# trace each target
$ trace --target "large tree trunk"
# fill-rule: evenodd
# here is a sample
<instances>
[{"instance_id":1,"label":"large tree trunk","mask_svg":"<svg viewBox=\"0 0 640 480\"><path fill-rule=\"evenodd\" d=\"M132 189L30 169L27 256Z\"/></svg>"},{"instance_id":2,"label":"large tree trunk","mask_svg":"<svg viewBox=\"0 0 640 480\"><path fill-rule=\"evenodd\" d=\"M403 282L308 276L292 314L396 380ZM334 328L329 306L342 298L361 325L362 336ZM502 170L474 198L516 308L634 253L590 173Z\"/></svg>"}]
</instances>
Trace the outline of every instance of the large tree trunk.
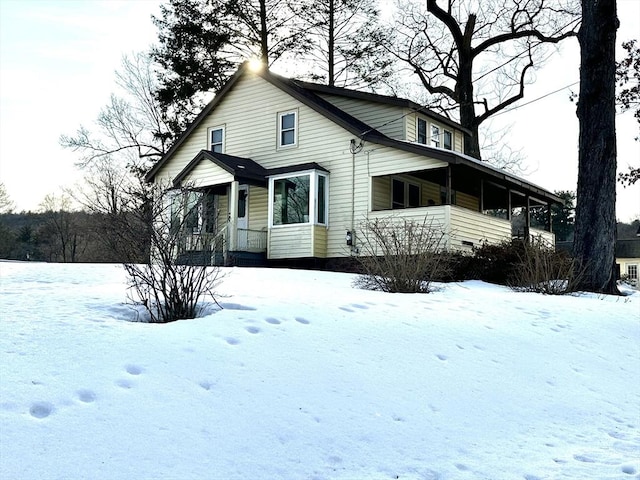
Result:
<instances>
[{"instance_id":1,"label":"large tree trunk","mask_svg":"<svg viewBox=\"0 0 640 480\"><path fill-rule=\"evenodd\" d=\"M616 198L616 148L615 125L615 42L618 23L616 15L616 0L582 0L583 15L581 28L578 36L581 50L580 85L580 94L577 111L580 126L579 141L579 161L574 248L574 253L586 269L586 274L578 286L582 290L607 293L618 293L615 275L615 252L616 230L615 204Z\"/></svg>"}]
</instances>

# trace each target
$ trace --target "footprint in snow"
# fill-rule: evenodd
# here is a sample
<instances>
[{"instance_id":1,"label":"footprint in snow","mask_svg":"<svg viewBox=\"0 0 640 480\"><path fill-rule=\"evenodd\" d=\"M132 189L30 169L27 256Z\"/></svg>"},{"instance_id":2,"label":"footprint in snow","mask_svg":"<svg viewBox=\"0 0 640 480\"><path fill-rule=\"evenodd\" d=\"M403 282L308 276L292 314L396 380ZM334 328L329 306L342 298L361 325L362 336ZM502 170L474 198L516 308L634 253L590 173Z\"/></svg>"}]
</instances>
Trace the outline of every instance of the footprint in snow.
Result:
<instances>
[{"instance_id":1,"label":"footprint in snow","mask_svg":"<svg viewBox=\"0 0 640 480\"><path fill-rule=\"evenodd\" d=\"M281 324L281 321L276 318L270 317L269 317L265 319L266 322L270 324L275 325Z\"/></svg>"},{"instance_id":2,"label":"footprint in snow","mask_svg":"<svg viewBox=\"0 0 640 480\"><path fill-rule=\"evenodd\" d=\"M244 329L249 333L254 334L260 333L258 332L262 331L257 327L253 326L249 326Z\"/></svg>"},{"instance_id":3,"label":"footprint in snow","mask_svg":"<svg viewBox=\"0 0 640 480\"><path fill-rule=\"evenodd\" d=\"M230 337L225 339L225 341L230 345L237 345L241 342L239 340L235 338Z\"/></svg>"},{"instance_id":4,"label":"footprint in snow","mask_svg":"<svg viewBox=\"0 0 640 480\"><path fill-rule=\"evenodd\" d=\"M310 321L304 318L300 317L296 317L295 319L298 323L306 325L309 325L310 323Z\"/></svg>"},{"instance_id":5,"label":"footprint in snow","mask_svg":"<svg viewBox=\"0 0 640 480\"><path fill-rule=\"evenodd\" d=\"M127 372L128 373L135 376L140 375L143 371L141 367L140 367L136 365L130 364L125 366L125 368Z\"/></svg>"},{"instance_id":6,"label":"footprint in snow","mask_svg":"<svg viewBox=\"0 0 640 480\"><path fill-rule=\"evenodd\" d=\"M346 307L342 306L344 307L339 307L339 309L347 312L352 313L355 311L348 307Z\"/></svg>"},{"instance_id":7,"label":"footprint in snow","mask_svg":"<svg viewBox=\"0 0 640 480\"><path fill-rule=\"evenodd\" d=\"M30 407L29 412L32 417L39 419L43 419L49 416L53 411L53 405L48 402L36 402Z\"/></svg>"},{"instance_id":8,"label":"footprint in snow","mask_svg":"<svg viewBox=\"0 0 640 480\"><path fill-rule=\"evenodd\" d=\"M439 360L444 361L448 360L448 357L445 355L441 354L437 354L436 356Z\"/></svg>"},{"instance_id":9,"label":"footprint in snow","mask_svg":"<svg viewBox=\"0 0 640 480\"><path fill-rule=\"evenodd\" d=\"M90 403L94 402L96 398L96 394L93 391L85 389L83 389L76 392L79 400L84 403Z\"/></svg>"}]
</instances>

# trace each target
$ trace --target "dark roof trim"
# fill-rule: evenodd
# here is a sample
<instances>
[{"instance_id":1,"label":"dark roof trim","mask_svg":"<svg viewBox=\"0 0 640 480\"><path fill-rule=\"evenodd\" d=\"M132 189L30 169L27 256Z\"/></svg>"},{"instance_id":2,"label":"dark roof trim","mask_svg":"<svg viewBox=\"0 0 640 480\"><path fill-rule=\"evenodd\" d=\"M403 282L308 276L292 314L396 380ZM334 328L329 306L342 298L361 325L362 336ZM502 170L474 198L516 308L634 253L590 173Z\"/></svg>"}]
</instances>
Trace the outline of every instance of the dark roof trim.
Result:
<instances>
[{"instance_id":1,"label":"dark roof trim","mask_svg":"<svg viewBox=\"0 0 640 480\"><path fill-rule=\"evenodd\" d=\"M295 82L303 88L317 93L340 96L354 99L406 108L433 118L441 123L462 131L468 134L472 134L469 130L458 123L424 106L403 98L353 90L345 88L295 80Z\"/></svg>"},{"instance_id":2,"label":"dark roof trim","mask_svg":"<svg viewBox=\"0 0 640 480\"><path fill-rule=\"evenodd\" d=\"M314 162L292 165L290 166L266 169L252 159L218 153L214 153L206 150L201 150L183 169L173 180L173 186L178 187L181 183L195 167L203 161L210 161L233 176L235 180L257 185L266 187L267 177L290 173L316 170L329 173L327 169Z\"/></svg>"},{"instance_id":3,"label":"dark roof trim","mask_svg":"<svg viewBox=\"0 0 640 480\"><path fill-rule=\"evenodd\" d=\"M267 171L267 175L268 177L290 173L314 170L322 171L328 173L330 171L315 162L310 162L312 163L307 163L289 166L269 169Z\"/></svg>"},{"instance_id":4,"label":"dark roof trim","mask_svg":"<svg viewBox=\"0 0 640 480\"><path fill-rule=\"evenodd\" d=\"M251 159L218 153L213 153L206 150L201 150L185 167L173 180L173 185L177 187L195 167L203 161L210 161L219 167L231 174L237 180L245 181L248 183L264 185L266 181L266 174L267 170Z\"/></svg>"}]
</instances>

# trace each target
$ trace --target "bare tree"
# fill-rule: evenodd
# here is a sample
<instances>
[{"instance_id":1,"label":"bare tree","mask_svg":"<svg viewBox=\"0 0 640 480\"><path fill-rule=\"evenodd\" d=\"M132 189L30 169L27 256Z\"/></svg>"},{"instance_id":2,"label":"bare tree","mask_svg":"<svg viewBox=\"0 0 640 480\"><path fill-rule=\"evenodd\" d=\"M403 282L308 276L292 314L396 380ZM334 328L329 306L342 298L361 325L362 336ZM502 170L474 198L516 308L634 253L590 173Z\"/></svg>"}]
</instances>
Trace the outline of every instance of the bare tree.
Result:
<instances>
[{"instance_id":1,"label":"bare tree","mask_svg":"<svg viewBox=\"0 0 640 480\"><path fill-rule=\"evenodd\" d=\"M171 127L171 123L164 111L160 109L155 97L157 86L157 76L153 62L147 54L138 53L123 57L121 70L116 72L116 82L123 96L112 94L109 103L100 112L96 121L97 131L93 132L83 126L79 127L75 135L61 135L60 144L64 147L80 153L81 157L78 166L83 167L97 160L106 159L110 161L123 160L130 171L139 174L165 153L168 149L175 134Z\"/></svg>"},{"instance_id":2,"label":"bare tree","mask_svg":"<svg viewBox=\"0 0 640 480\"><path fill-rule=\"evenodd\" d=\"M523 98L525 86L532 70L543 63L547 52L545 45L554 44L575 35L580 21L576 0L426 0L426 11L421 3L407 0L398 7L396 45L391 51L411 72L416 74L421 84L432 96L431 107L436 107L446 115L455 117L472 134L465 137L465 153L481 159L479 126L493 115Z\"/></svg>"},{"instance_id":3,"label":"bare tree","mask_svg":"<svg viewBox=\"0 0 640 480\"><path fill-rule=\"evenodd\" d=\"M615 44L618 22L616 14L616 0L582 0L582 11L583 19L578 38L580 43L581 60L580 69L580 91L577 112L580 127L579 136L579 157L574 248L574 254L587 270L577 287L583 290L607 293L619 293L616 286L615 267L616 219L615 215L616 193L616 166L617 160L615 125L615 85L616 81Z\"/></svg>"},{"instance_id":4,"label":"bare tree","mask_svg":"<svg viewBox=\"0 0 640 480\"><path fill-rule=\"evenodd\" d=\"M14 203L9 196L6 190L4 183L0 183L0 214L11 213L15 207Z\"/></svg>"},{"instance_id":5,"label":"bare tree","mask_svg":"<svg viewBox=\"0 0 640 480\"><path fill-rule=\"evenodd\" d=\"M48 261L76 262L86 245L86 236L83 227L78 221L78 217L73 215L71 198L64 194L57 196L49 193L40 204L40 209L45 217L45 221L38 231L38 235L44 248L48 250Z\"/></svg>"}]
</instances>

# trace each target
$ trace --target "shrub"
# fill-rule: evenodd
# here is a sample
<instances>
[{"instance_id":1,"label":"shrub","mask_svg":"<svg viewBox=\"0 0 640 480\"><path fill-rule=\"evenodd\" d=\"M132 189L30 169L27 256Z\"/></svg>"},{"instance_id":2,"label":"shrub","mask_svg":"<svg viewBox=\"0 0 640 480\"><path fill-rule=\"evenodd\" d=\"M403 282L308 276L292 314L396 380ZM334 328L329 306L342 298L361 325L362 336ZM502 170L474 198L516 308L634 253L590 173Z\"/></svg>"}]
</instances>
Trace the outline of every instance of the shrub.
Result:
<instances>
[{"instance_id":1,"label":"shrub","mask_svg":"<svg viewBox=\"0 0 640 480\"><path fill-rule=\"evenodd\" d=\"M576 291L576 287L584 274L585 269L579 265L578 261L572 258L566 251L555 251L554 247L545 243L541 238L534 238L531 242L524 244L509 285L514 290L556 295L560 295Z\"/></svg>"},{"instance_id":2,"label":"shrub","mask_svg":"<svg viewBox=\"0 0 640 480\"><path fill-rule=\"evenodd\" d=\"M482 243L480 247L474 248L473 256L469 263L467 273L468 277L502 285L508 285L517 272L518 265L525 249L525 242L520 239L515 239L495 244Z\"/></svg>"},{"instance_id":3,"label":"shrub","mask_svg":"<svg viewBox=\"0 0 640 480\"><path fill-rule=\"evenodd\" d=\"M176 261L188 234L192 229L188 223L195 206L189 202L189 192L185 190L172 190L169 196L171 201L167 202L167 192L157 187L154 196L142 213L146 218L141 219L140 223L151 226L148 230L150 253L147 261L143 263L125 263L124 267L127 274L131 300L145 308L152 323L164 323L182 319L196 318L201 312L201 300L207 295L211 296L216 304L214 289L221 279L220 269L216 267Z\"/></svg>"},{"instance_id":4,"label":"shrub","mask_svg":"<svg viewBox=\"0 0 640 480\"><path fill-rule=\"evenodd\" d=\"M355 257L363 273L355 280L355 285L362 288L397 293L428 293L431 289L431 282L449 275L449 262L443 261L440 255L444 246L445 233L441 228L425 218L422 223L393 217L386 217L365 222L361 229L361 239L359 256Z\"/></svg>"}]
</instances>

